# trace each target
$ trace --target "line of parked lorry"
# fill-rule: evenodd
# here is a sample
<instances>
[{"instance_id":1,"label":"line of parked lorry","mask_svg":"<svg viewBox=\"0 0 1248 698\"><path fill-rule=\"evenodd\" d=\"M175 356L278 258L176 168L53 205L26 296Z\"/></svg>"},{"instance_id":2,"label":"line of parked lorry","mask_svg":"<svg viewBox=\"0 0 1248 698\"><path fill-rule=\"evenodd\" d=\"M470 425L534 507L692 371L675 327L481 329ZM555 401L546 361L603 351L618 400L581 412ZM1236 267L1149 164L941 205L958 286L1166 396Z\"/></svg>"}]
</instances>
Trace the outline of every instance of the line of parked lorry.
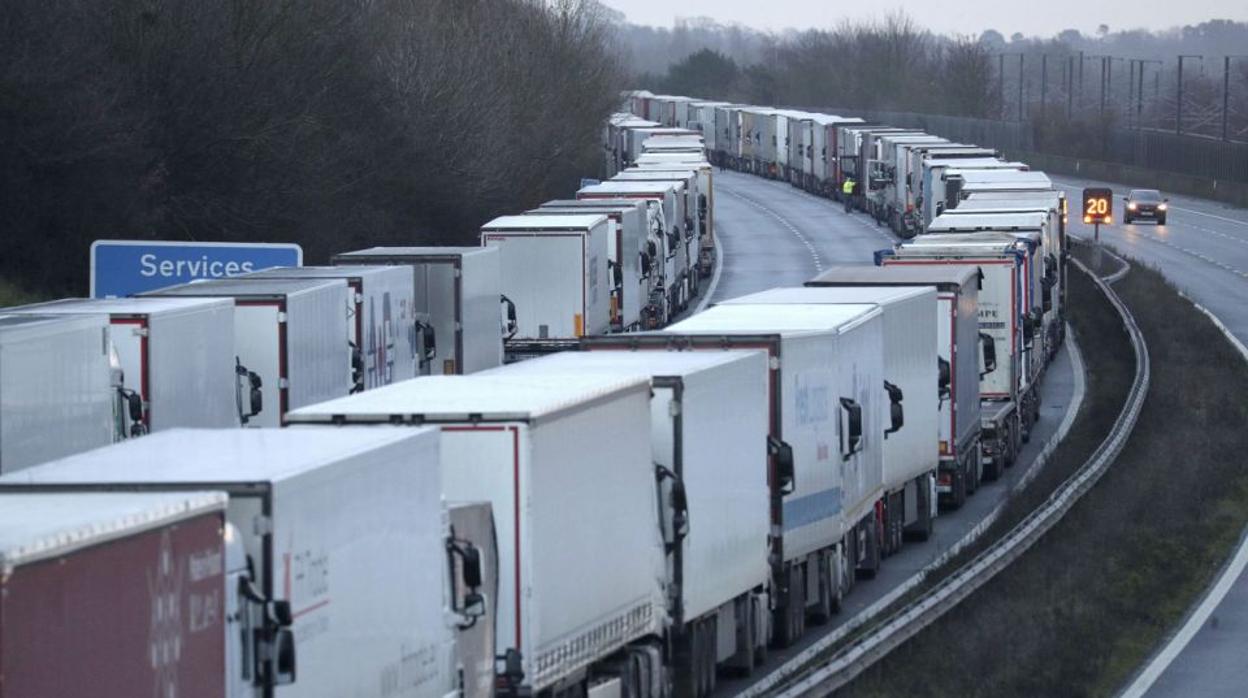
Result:
<instances>
[{"instance_id":1,"label":"line of parked lorry","mask_svg":"<svg viewBox=\"0 0 1248 698\"><path fill-rule=\"evenodd\" d=\"M607 128L608 151L629 143L615 177L530 213L487 223L480 248L379 248L338 255L335 266L269 270L231 279L187 284L126 299L70 300L0 312L0 695L321 696L705 696L723 671L751 672L773 647L795 644L809 623L827 622L859 578L870 578L905 539L930 537L941 504L953 508L1012 461L1036 416L1039 379L1062 339L1065 240L1049 213L1050 191L963 192L956 208L934 219L925 235L878 254L872 265L832 267L800 288L780 288L727 301L673 323L714 263L712 167L697 122L671 127L619 114ZM634 94L628 100L645 116L668 102Z\"/></svg>"}]
</instances>

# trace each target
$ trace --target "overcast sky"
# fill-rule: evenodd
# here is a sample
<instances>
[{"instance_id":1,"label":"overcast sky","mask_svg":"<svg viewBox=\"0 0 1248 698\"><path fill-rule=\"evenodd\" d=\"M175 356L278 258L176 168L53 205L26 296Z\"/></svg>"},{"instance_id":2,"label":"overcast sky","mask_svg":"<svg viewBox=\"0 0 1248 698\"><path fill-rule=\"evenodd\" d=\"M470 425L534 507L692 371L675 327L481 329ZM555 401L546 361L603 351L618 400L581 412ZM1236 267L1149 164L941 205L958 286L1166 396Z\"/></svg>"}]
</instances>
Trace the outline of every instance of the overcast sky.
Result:
<instances>
[{"instance_id":1,"label":"overcast sky","mask_svg":"<svg viewBox=\"0 0 1248 698\"><path fill-rule=\"evenodd\" d=\"M735 22L758 29L779 30L790 28L831 27L844 18L858 19L879 18L893 9L902 9L922 26L939 33L976 35L988 28L996 29L1008 37L1015 32L1031 35L1049 36L1069 27L1091 35L1101 23L1114 30L1137 28L1161 29L1215 19L1248 20L1248 0L928 0L924 2L894 2L890 4L835 2L827 0L600 0L603 4L624 12L632 22L660 26L671 26L677 17L710 17L722 22Z\"/></svg>"}]
</instances>

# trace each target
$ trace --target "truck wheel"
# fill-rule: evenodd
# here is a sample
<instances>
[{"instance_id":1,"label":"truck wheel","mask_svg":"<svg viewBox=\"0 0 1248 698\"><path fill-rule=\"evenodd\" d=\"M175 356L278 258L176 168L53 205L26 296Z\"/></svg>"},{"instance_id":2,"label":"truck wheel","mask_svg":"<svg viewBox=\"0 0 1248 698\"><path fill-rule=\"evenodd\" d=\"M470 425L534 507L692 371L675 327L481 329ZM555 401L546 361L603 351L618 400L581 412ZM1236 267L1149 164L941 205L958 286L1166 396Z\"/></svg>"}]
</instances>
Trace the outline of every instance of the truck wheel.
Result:
<instances>
[{"instance_id":1,"label":"truck wheel","mask_svg":"<svg viewBox=\"0 0 1248 698\"><path fill-rule=\"evenodd\" d=\"M973 494L978 490L982 477L982 469L976 461L977 453L967 458L967 465L966 488L968 496Z\"/></svg>"},{"instance_id":2,"label":"truck wheel","mask_svg":"<svg viewBox=\"0 0 1248 698\"><path fill-rule=\"evenodd\" d=\"M866 551L864 559L860 563L856 571L858 577L865 579L874 579L877 575L880 565L880 542L877 537L875 523L873 519L870 525L866 526L864 530L866 535Z\"/></svg>"},{"instance_id":3,"label":"truck wheel","mask_svg":"<svg viewBox=\"0 0 1248 698\"><path fill-rule=\"evenodd\" d=\"M965 505L968 496L967 487L967 482L968 476L964 461L957 470L953 473L952 482L951 509L959 509Z\"/></svg>"},{"instance_id":4,"label":"truck wheel","mask_svg":"<svg viewBox=\"0 0 1248 698\"><path fill-rule=\"evenodd\" d=\"M755 667L755 654L754 639L757 633L755 609L752 594L748 593L736 599L734 617L736 621L735 633L737 646L737 650L731 660L733 668L741 675L748 677L752 675Z\"/></svg>"},{"instance_id":5,"label":"truck wheel","mask_svg":"<svg viewBox=\"0 0 1248 698\"><path fill-rule=\"evenodd\" d=\"M818 600L810 614L810 621L817 625L825 624L831 620L833 600L833 587L830 569L830 562L828 553L821 553L816 556L818 583Z\"/></svg>"},{"instance_id":6,"label":"truck wheel","mask_svg":"<svg viewBox=\"0 0 1248 698\"><path fill-rule=\"evenodd\" d=\"M717 617L713 615L704 622L705 631L704 636L705 658L703 663L705 668L705 683L706 695L709 695L715 691L717 682Z\"/></svg>"},{"instance_id":7,"label":"truck wheel","mask_svg":"<svg viewBox=\"0 0 1248 698\"><path fill-rule=\"evenodd\" d=\"M702 658L701 624L696 622L687 627L683 638L678 640L673 659L674 668L673 691L675 698L697 698L701 695L702 683L701 656Z\"/></svg>"}]
</instances>

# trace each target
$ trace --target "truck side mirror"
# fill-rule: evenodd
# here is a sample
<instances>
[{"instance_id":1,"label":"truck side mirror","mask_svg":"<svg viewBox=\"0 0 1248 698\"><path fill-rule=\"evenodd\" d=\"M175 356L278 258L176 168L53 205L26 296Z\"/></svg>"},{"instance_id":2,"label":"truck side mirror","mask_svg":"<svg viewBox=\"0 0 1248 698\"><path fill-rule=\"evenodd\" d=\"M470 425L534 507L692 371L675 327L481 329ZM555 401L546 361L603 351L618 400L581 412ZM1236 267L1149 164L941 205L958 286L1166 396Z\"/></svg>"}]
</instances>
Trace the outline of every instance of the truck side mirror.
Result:
<instances>
[{"instance_id":1,"label":"truck side mirror","mask_svg":"<svg viewBox=\"0 0 1248 698\"><path fill-rule=\"evenodd\" d=\"M287 628L276 631L273 643L274 663L272 679L268 682L271 686L295 684L296 676L296 657L294 632Z\"/></svg>"},{"instance_id":2,"label":"truck side mirror","mask_svg":"<svg viewBox=\"0 0 1248 698\"><path fill-rule=\"evenodd\" d=\"M699 194L698 204L700 213L705 215L708 208L708 199L706 194Z\"/></svg>"},{"instance_id":3,"label":"truck side mirror","mask_svg":"<svg viewBox=\"0 0 1248 698\"><path fill-rule=\"evenodd\" d=\"M474 590L480 587L482 583L482 569L481 565L480 552L475 546L469 544L464 546L461 552L462 560L462 573L465 586Z\"/></svg>"},{"instance_id":4,"label":"truck side mirror","mask_svg":"<svg viewBox=\"0 0 1248 698\"><path fill-rule=\"evenodd\" d=\"M843 460L847 460L860 450L863 431L862 418L862 408L857 402L849 398L841 397L840 402L846 416L847 438L843 446Z\"/></svg>"},{"instance_id":5,"label":"truck side mirror","mask_svg":"<svg viewBox=\"0 0 1248 698\"><path fill-rule=\"evenodd\" d=\"M422 361L426 363L430 362L435 358L437 354L436 331L432 324L418 321L416 323L417 332L420 334L423 347Z\"/></svg>"},{"instance_id":6,"label":"truck side mirror","mask_svg":"<svg viewBox=\"0 0 1248 698\"><path fill-rule=\"evenodd\" d=\"M504 307L505 324L504 331L504 339L510 339L518 332L518 324L515 304L506 296L500 294L500 302Z\"/></svg>"},{"instance_id":7,"label":"truck side mirror","mask_svg":"<svg viewBox=\"0 0 1248 698\"><path fill-rule=\"evenodd\" d=\"M238 410L241 424L246 425L252 417L257 416L263 409L262 378L242 365L240 359L236 356L236 406Z\"/></svg>"},{"instance_id":8,"label":"truck side mirror","mask_svg":"<svg viewBox=\"0 0 1248 698\"><path fill-rule=\"evenodd\" d=\"M979 336L982 348L983 360L983 369L980 374L980 378L996 370L997 362L995 347L995 339L991 336L985 333L980 333Z\"/></svg>"},{"instance_id":9,"label":"truck side mirror","mask_svg":"<svg viewBox=\"0 0 1248 698\"><path fill-rule=\"evenodd\" d=\"M654 259L658 257L658 252L656 243L652 240L647 241L647 250L646 254L648 255L650 259Z\"/></svg>"},{"instance_id":10,"label":"truck side mirror","mask_svg":"<svg viewBox=\"0 0 1248 698\"><path fill-rule=\"evenodd\" d=\"M651 270L651 256L645 252L639 253L639 263L641 275L641 278L645 279L649 278Z\"/></svg>"},{"instance_id":11,"label":"truck side mirror","mask_svg":"<svg viewBox=\"0 0 1248 698\"><path fill-rule=\"evenodd\" d=\"M608 261L608 263L611 268L613 285L620 288L623 284L622 265L616 262Z\"/></svg>"},{"instance_id":12,"label":"truck side mirror","mask_svg":"<svg viewBox=\"0 0 1248 698\"><path fill-rule=\"evenodd\" d=\"M951 363L942 357L938 357L938 397L941 402L949 398L951 387Z\"/></svg>"},{"instance_id":13,"label":"truck side mirror","mask_svg":"<svg viewBox=\"0 0 1248 698\"><path fill-rule=\"evenodd\" d=\"M795 467L792 446L769 435L767 442L768 452L774 458L776 466L776 480L782 494L787 494L795 491Z\"/></svg>"},{"instance_id":14,"label":"truck side mirror","mask_svg":"<svg viewBox=\"0 0 1248 698\"><path fill-rule=\"evenodd\" d=\"M349 393L358 393L364 391L364 362L362 350L353 342L349 342L352 387Z\"/></svg>"},{"instance_id":15,"label":"truck side mirror","mask_svg":"<svg viewBox=\"0 0 1248 698\"><path fill-rule=\"evenodd\" d=\"M1051 311L1053 303L1052 298L1052 290L1056 280L1051 276L1046 276L1042 281L1042 301L1044 313Z\"/></svg>"},{"instance_id":16,"label":"truck side mirror","mask_svg":"<svg viewBox=\"0 0 1248 698\"><path fill-rule=\"evenodd\" d=\"M890 418L891 424L889 429L885 430L885 439L890 434L897 432L904 426L903 391L897 386L887 381L884 382L885 389L888 394L890 403Z\"/></svg>"},{"instance_id":17,"label":"truck side mirror","mask_svg":"<svg viewBox=\"0 0 1248 698\"><path fill-rule=\"evenodd\" d=\"M1034 311L1030 311L1023 316L1022 329L1023 339L1025 345L1030 345L1034 339L1036 326L1036 321L1034 315Z\"/></svg>"}]
</instances>

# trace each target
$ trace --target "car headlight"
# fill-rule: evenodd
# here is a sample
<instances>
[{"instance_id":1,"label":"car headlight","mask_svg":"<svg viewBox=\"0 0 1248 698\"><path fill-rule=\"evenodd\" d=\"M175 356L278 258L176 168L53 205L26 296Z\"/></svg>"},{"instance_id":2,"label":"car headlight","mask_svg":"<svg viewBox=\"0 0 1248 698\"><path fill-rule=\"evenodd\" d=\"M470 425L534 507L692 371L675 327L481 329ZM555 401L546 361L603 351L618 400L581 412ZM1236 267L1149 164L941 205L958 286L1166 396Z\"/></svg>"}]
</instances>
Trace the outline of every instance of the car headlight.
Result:
<instances>
[{"instance_id":1,"label":"car headlight","mask_svg":"<svg viewBox=\"0 0 1248 698\"><path fill-rule=\"evenodd\" d=\"M1163 211L1167 210L1168 206L1164 203L1157 205L1157 209Z\"/></svg>"},{"instance_id":2,"label":"car headlight","mask_svg":"<svg viewBox=\"0 0 1248 698\"><path fill-rule=\"evenodd\" d=\"M1136 210L1137 206L1137 204L1133 202L1127 205L1128 210Z\"/></svg>"}]
</instances>

